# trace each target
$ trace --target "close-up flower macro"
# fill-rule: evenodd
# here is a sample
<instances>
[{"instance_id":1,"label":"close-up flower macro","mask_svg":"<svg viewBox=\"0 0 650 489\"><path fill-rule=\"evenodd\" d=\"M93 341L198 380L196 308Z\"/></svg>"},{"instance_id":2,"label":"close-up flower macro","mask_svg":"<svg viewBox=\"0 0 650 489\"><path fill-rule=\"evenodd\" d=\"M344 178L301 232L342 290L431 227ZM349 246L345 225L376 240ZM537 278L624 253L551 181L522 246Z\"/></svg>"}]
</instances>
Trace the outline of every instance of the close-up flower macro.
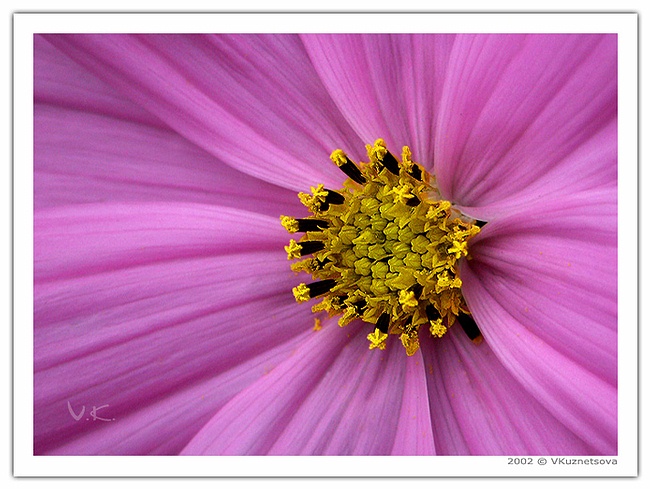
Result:
<instances>
[{"instance_id":1,"label":"close-up flower macro","mask_svg":"<svg viewBox=\"0 0 650 489\"><path fill-rule=\"evenodd\" d=\"M231 34L46 34L34 36L34 455L618 455L618 294L617 237L618 91L616 34Z\"/></svg>"}]
</instances>

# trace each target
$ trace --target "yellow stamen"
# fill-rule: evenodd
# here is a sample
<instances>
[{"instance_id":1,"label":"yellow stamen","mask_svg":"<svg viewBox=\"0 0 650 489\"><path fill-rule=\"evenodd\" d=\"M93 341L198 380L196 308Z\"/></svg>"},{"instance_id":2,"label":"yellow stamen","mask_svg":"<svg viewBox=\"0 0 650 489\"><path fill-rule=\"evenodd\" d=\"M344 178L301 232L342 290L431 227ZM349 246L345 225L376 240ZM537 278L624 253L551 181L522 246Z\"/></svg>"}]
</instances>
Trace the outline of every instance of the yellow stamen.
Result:
<instances>
[{"instance_id":1,"label":"yellow stamen","mask_svg":"<svg viewBox=\"0 0 650 489\"><path fill-rule=\"evenodd\" d=\"M454 240L452 246L446 251L450 254L454 254L457 260L462 256L467 256L467 243Z\"/></svg>"},{"instance_id":2,"label":"yellow stamen","mask_svg":"<svg viewBox=\"0 0 650 489\"><path fill-rule=\"evenodd\" d=\"M310 292L308 287L303 283L302 283L292 289L294 296L297 302L307 302L310 298Z\"/></svg>"},{"instance_id":3,"label":"yellow stamen","mask_svg":"<svg viewBox=\"0 0 650 489\"><path fill-rule=\"evenodd\" d=\"M382 332L376 328L373 333L367 335L367 338L370 342L369 349L379 348L381 350L385 350L386 346L385 340L387 339L388 335Z\"/></svg>"},{"instance_id":4,"label":"yellow stamen","mask_svg":"<svg viewBox=\"0 0 650 489\"><path fill-rule=\"evenodd\" d=\"M437 337L441 337L446 333L447 329L442 323L442 319L440 318L434 321L431 321L430 327L429 329L432 336Z\"/></svg>"},{"instance_id":5,"label":"yellow stamen","mask_svg":"<svg viewBox=\"0 0 650 489\"><path fill-rule=\"evenodd\" d=\"M405 349L408 356L412 356L416 353L420 346L418 336L417 338L417 331L415 334L411 333L403 333L400 335L400 339Z\"/></svg>"},{"instance_id":6,"label":"yellow stamen","mask_svg":"<svg viewBox=\"0 0 650 489\"><path fill-rule=\"evenodd\" d=\"M383 139L377 139L373 146L367 145L366 147L368 155L372 163L376 163L382 160L387 152L386 144Z\"/></svg>"},{"instance_id":7,"label":"yellow stamen","mask_svg":"<svg viewBox=\"0 0 650 489\"><path fill-rule=\"evenodd\" d=\"M347 307L344 312L342 317L339 319L338 323L341 327L345 326L358 317L356 310L354 307Z\"/></svg>"},{"instance_id":8,"label":"yellow stamen","mask_svg":"<svg viewBox=\"0 0 650 489\"><path fill-rule=\"evenodd\" d=\"M291 239L289 245L284 247L285 251L287 252L288 258L289 260L299 258L301 257L301 252L302 248L295 240Z\"/></svg>"},{"instance_id":9,"label":"yellow stamen","mask_svg":"<svg viewBox=\"0 0 650 489\"><path fill-rule=\"evenodd\" d=\"M294 233L298 232L298 220L294 218L286 216L281 216L281 223L284 228L290 233Z\"/></svg>"},{"instance_id":10,"label":"yellow stamen","mask_svg":"<svg viewBox=\"0 0 650 489\"><path fill-rule=\"evenodd\" d=\"M408 185L400 185L402 186L392 188L391 191L394 195L393 202L396 203L400 202L405 204L409 199L415 196L409 191L411 190Z\"/></svg>"},{"instance_id":11,"label":"yellow stamen","mask_svg":"<svg viewBox=\"0 0 650 489\"><path fill-rule=\"evenodd\" d=\"M412 156L410 148L407 146L403 146L402 151L402 160L404 168L408 171L411 171L414 165L413 161L411 160Z\"/></svg>"},{"instance_id":12,"label":"yellow stamen","mask_svg":"<svg viewBox=\"0 0 650 489\"><path fill-rule=\"evenodd\" d=\"M313 212L317 212L325 201L327 197L327 191L325 189L323 184L320 184L316 187L310 187L311 195L302 192L298 194L300 201Z\"/></svg>"},{"instance_id":13,"label":"yellow stamen","mask_svg":"<svg viewBox=\"0 0 650 489\"><path fill-rule=\"evenodd\" d=\"M418 307L418 301L416 297L414 292L412 291L401 290L399 293L399 303L406 307L413 308Z\"/></svg>"},{"instance_id":14,"label":"yellow stamen","mask_svg":"<svg viewBox=\"0 0 650 489\"><path fill-rule=\"evenodd\" d=\"M342 150L338 149L331 153L330 158L335 164L339 167L343 166L347 161L347 156Z\"/></svg>"}]
</instances>

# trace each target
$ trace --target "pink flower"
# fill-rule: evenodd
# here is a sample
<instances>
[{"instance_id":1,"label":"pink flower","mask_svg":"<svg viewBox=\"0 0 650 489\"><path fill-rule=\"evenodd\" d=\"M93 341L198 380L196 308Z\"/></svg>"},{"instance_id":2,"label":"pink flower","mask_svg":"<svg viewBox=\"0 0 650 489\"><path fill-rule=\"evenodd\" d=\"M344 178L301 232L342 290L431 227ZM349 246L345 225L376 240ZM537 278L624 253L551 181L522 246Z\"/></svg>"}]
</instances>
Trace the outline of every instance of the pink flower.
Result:
<instances>
[{"instance_id":1,"label":"pink flower","mask_svg":"<svg viewBox=\"0 0 650 489\"><path fill-rule=\"evenodd\" d=\"M39 454L617 454L617 200L617 116L616 37L584 35L400 36L376 35L330 36L50 36L35 38L35 156L34 451ZM398 340L383 351L367 349L368 325L358 320L342 329L329 319L316 332L309 304L296 304L290 290L301 280L290 271L283 247L289 239L278 216L305 214L295 194L319 183L337 189L345 178L329 160L330 151L342 147L355 161L364 160L363 145L381 137L396 151L409 144L414 159L436 174L442 194L486 225L471 243L472 260L462 264L463 294L486 341L477 347L455 326L440 340L422 336L420 351L408 358Z\"/></svg>"}]
</instances>

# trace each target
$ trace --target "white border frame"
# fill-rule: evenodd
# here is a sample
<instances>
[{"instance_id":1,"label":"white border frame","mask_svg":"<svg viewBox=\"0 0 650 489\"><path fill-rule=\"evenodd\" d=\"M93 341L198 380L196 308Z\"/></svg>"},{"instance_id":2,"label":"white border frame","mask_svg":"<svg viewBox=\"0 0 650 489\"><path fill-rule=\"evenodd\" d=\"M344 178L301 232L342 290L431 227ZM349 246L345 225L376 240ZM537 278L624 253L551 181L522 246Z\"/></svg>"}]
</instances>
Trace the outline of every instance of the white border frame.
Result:
<instances>
[{"instance_id":1,"label":"white border frame","mask_svg":"<svg viewBox=\"0 0 650 489\"><path fill-rule=\"evenodd\" d=\"M638 376L637 323L637 166L638 156L637 85L638 19L636 14L620 13L571 14L529 13L518 14L394 13L315 14L303 13L113 14L14 14L14 476L292 476L296 477L359 476L445 477L450 476L637 476L637 396ZM582 459L597 458L618 460L616 465L539 466L508 466L506 457L422 457L67 457L33 456L33 74L33 34L50 32L145 33L239 32L305 32L556 33L617 33L619 49L619 147L619 317L619 364L619 455L615 457L576 457Z\"/></svg>"}]
</instances>

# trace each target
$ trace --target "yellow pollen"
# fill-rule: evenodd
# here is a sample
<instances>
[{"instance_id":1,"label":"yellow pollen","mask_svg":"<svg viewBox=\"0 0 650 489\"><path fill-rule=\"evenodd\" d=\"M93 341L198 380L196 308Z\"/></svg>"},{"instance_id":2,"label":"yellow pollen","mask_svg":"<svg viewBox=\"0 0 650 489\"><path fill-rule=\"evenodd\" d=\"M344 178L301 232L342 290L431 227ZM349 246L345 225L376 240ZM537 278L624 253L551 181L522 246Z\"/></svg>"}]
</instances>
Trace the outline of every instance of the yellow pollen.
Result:
<instances>
[{"instance_id":1,"label":"yellow pollen","mask_svg":"<svg viewBox=\"0 0 650 489\"><path fill-rule=\"evenodd\" d=\"M453 240L453 246L448 249L447 252L454 255L457 259L463 256L467 256L467 243L463 241L459 241Z\"/></svg>"},{"instance_id":2,"label":"yellow pollen","mask_svg":"<svg viewBox=\"0 0 650 489\"><path fill-rule=\"evenodd\" d=\"M400 335L400 339L405 349L408 356L411 356L415 354L419 348L419 340L417 336L417 331L415 334L403 333Z\"/></svg>"},{"instance_id":3,"label":"yellow pollen","mask_svg":"<svg viewBox=\"0 0 650 489\"><path fill-rule=\"evenodd\" d=\"M391 191L394 195L393 202L396 203L400 202L405 203L411 198L415 196L410 192L411 188L407 185L403 185L401 186L392 188Z\"/></svg>"},{"instance_id":4,"label":"yellow pollen","mask_svg":"<svg viewBox=\"0 0 650 489\"><path fill-rule=\"evenodd\" d=\"M459 275L459 260L471 259L469 243L481 229L439 194L434 178L413 160L409 146L403 146L400 160L391 154L383 140L379 139L366 146L369 162L354 164L340 148L332 152L329 158L349 176L342 188L334 192L326 190L322 184L310 188L312 193L299 193L300 201L313 213L309 217L317 221L298 241L291 240L285 248L289 259L302 259L292 265L293 271L309 273L314 281L308 286L303 283L292 289L297 302L319 300L312 307L313 312L326 312L331 316L339 316L338 324L342 327L359 318L375 327L367 337L370 349L385 349L387 338L393 334L399 337L407 355L414 355L420 347L419 331L423 327L434 337L441 338L460 316L470 314L461 292L462 281ZM281 216L281 225L291 233L298 232L299 222L294 217ZM307 229L308 220L300 220L300 227Z\"/></svg>"},{"instance_id":5,"label":"yellow pollen","mask_svg":"<svg viewBox=\"0 0 650 489\"><path fill-rule=\"evenodd\" d=\"M331 153L330 158L335 164L339 167L343 166L347 161L347 158L345 154L342 150L338 149Z\"/></svg>"},{"instance_id":6,"label":"yellow pollen","mask_svg":"<svg viewBox=\"0 0 650 489\"><path fill-rule=\"evenodd\" d=\"M314 325L313 330L316 331L320 331L322 328L321 320L320 319L316 317L315 319L314 317Z\"/></svg>"},{"instance_id":7,"label":"yellow pollen","mask_svg":"<svg viewBox=\"0 0 650 489\"><path fill-rule=\"evenodd\" d=\"M447 329L442 323L442 319L440 317L438 320L432 321L429 329L432 336L437 337L441 337L446 333Z\"/></svg>"},{"instance_id":8,"label":"yellow pollen","mask_svg":"<svg viewBox=\"0 0 650 489\"><path fill-rule=\"evenodd\" d=\"M383 139L377 139L373 145L366 145L367 152L371 162L373 163L377 163L382 160L387 152L387 148Z\"/></svg>"},{"instance_id":9,"label":"yellow pollen","mask_svg":"<svg viewBox=\"0 0 650 489\"><path fill-rule=\"evenodd\" d=\"M286 216L281 216L281 223L284 228L290 233L294 233L298 232L298 221L294 218Z\"/></svg>"},{"instance_id":10,"label":"yellow pollen","mask_svg":"<svg viewBox=\"0 0 650 489\"><path fill-rule=\"evenodd\" d=\"M427 212L426 219L437 219L442 215L447 213L451 208L451 203L447 201L441 201L432 206L431 206Z\"/></svg>"},{"instance_id":11,"label":"yellow pollen","mask_svg":"<svg viewBox=\"0 0 650 489\"><path fill-rule=\"evenodd\" d=\"M354 307L349 307L345 309L345 310L342 317L339 319L338 323L341 327L345 326L355 319L359 317L358 316Z\"/></svg>"},{"instance_id":12,"label":"yellow pollen","mask_svg":"<svg viewBox=\"0 0 650 489\"><path fill-rule=\"evenodd\" d=\"M418 301L413 291L399 290L399 303L404 306L414 308L418 306Z\"/></svg>"},{"instance_id":13,"label":"yellow pollen","mask_svg":"<svg viewBox=\"0 0 650 489\"><path fill-rule=\"evenodd\" d=\"M323 184L320 184L316 187L310 187L311 195L306 193L299 193L298 196L302 204L309 208L313 212L317 212L325 201L327 197L327 191L325 189Z\"/></svg>"},{"instance_id":14,"label":"yellow pollen","mask_svg":"<svg viewBox=\"0 0 650 489\"><path fill-rule=\"evenodd\" d=\"M292 289L294 296L297 302L307 302L310 298L310 292L308 287L303 283L302 283Z\"/></svg>"},{"instance_id":15,"label":"yellow pollen","mask_svg":"<svg viewBox=\"0 0 650 489\"><path fill-rule=\"evenodd\" d=\"M402 161L404 166L407 171L410 171L413 167L414 164L412 160L412 156L410 148L407 146L403 146L402 151Z\"/></svg>"},{"instance_id":16,"label":"yellow pollen","mask_svg":"<svg viewBox=\"0 0 650 489\"><path fill-rule=\"evenodd\" d=\"M367 338L370 342L369 350L370 349L380 348L378 349L383 350L387 347L385 341L387 339L388 335L382 332L376 328L373 333L367 335Z\"/></svg>"},{"instance_id":17,"label":"yellow pollen","mask_svg":"<svg viewBox=\"0 0 650 489\"><path fill-rule=\"evenodd\" d=\"M295 240L291 239L289 245L284 247L285 251L287 252L288 258L289 260L293 259L300 258L301 254L302 247Z\"/></svg>"}]
</instances>

